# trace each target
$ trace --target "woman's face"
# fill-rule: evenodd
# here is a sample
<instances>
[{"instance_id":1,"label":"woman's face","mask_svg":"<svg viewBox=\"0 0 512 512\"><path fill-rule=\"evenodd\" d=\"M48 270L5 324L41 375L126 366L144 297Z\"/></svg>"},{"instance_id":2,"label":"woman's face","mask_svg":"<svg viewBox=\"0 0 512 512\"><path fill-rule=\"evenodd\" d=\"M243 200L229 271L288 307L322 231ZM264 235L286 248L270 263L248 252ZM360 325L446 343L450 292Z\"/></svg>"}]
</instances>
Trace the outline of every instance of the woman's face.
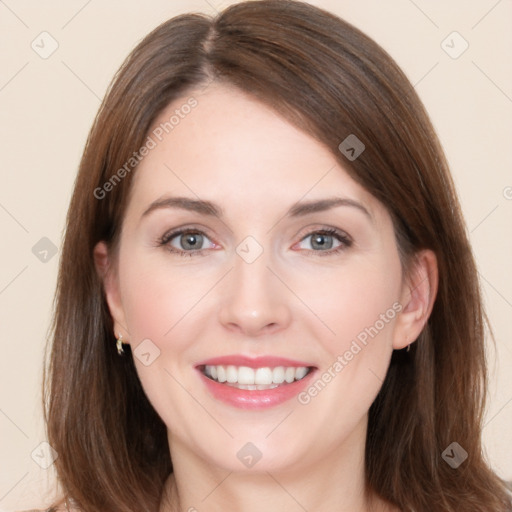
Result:
<instances>
[{"instance_id":1,"label":"woman's face","mask_svg":"<svg viewBox=\"0 0 512 512\"><path fill-rule=\"evenodd\" d=\"M402 348L415 338L407 333L409 289L404 281L390 215L376 199L354 181L325 147L249 96L224 86L212 85L204 92L193 95L198 104L166 130L161 128L189 98L185 97L173 103L159 116L150 134L155 143L137 169L124 221L118 252L105 286L116 329L131 346L138 374L148 398L168 428L171 449L211 464L237 472L256 463L259 470L298 469L354 449L364 440L368 410L384 380L393 348ZM258 383L259 389L237 389L237 381Z\"/></svg>"}]
</instances>

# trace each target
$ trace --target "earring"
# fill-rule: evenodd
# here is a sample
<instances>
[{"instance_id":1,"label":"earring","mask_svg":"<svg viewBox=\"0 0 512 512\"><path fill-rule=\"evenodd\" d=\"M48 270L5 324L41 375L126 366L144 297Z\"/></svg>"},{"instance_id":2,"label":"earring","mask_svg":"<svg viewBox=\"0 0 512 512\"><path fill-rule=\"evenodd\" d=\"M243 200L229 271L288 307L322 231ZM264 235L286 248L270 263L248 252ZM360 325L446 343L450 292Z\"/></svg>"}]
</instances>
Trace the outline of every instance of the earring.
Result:
<instances>
[{"instance_id":1,"label":"earring","mask_svg":"<svg viewBox=\"0 0 512 512\"><path fill-rule=\"evenodd\" d=\"M122 334L118 334L118 337L116 343L117 351L119 355L123 355L124 354L124 350L122 346L123 342L122 338Z\"/></svg>"},{"instance_id":2,"label":"earring","mask_svg":"<svg viewBox=\"0 0 512 512\"><path fill-rule=\"evenodd\" d=\"M410 353L410 344L409 344L406 349L407 354L409 351Z\"/></svg>"}]
</instances>

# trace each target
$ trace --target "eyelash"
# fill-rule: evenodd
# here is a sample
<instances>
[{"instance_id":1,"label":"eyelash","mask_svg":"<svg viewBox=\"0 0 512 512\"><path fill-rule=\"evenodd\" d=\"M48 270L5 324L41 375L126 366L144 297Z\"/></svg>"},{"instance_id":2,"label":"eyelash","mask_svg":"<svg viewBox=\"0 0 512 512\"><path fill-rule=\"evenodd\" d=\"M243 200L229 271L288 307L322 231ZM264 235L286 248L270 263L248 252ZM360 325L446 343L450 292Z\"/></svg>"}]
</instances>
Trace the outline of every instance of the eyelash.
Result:
<instances>
[{"instance_id":1,"label":"eyelash","mask_svg":"<svg viewBox=\"0 0 512 512\"><path fill-rule=\"evenodd\" d=\"M185 257L199 256L204 254L208 249L204 249L189 251L178 250L168 244L171 240L179 236L187 234L200 234L207 237L205 233L199 229L186 228L184 229L180 229L164 234L158 241L158 246L166 246L167 250L172 253L180 256Z\"/></svg>"},{"instance_id":2,"label":"eyelash","mask_svg":"<svg viewBox=\"0 0 512 512\"><path fill-rule=\"evenodd\" d=\"M324 229L319 229L311 231L307 234L301 238L300 242L304 241L304 240L313 235L317 235L332 236L340 242L339 246L333 249L327 250L319 250L306 249L306 251L320 257L327 256L337 254L351 247L353 242L347 234L334 228L326 228Z\"/></svg>"},{"instance_id":3,"label":"eyelash","mask_svg":"<svg viewBox=\"0 0 512 512\"><path fill-rule=\"evenodd\" d=\"M304 249L307 253L312 253L317 256L327 256L339 253L352 246L353 241L351 239L347 234L334 228L326 228L311 231L302 237L299 243L302 242L309 237L316 234L327 236L332 236L340 242L339 246L333 249L323 251L321 250ZM179 229L165 234L157 240L158 246L166 246L169 251L180 256L184 257L201 256L210 249L203 249L187 251L182 250L178 250L168 244L170 241L179 236L187 234L199 234L209 238L204 232L199 229L184 228L186 229Z\"/></svg>"}]
</instances>

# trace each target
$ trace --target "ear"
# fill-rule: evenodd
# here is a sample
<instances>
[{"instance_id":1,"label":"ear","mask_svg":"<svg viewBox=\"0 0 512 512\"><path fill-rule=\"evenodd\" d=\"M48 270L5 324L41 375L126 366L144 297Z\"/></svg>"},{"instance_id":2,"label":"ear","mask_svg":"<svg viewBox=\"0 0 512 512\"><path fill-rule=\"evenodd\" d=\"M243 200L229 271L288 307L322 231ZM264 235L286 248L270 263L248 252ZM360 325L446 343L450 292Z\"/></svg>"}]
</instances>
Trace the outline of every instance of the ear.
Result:
<instances>
[{"instance_id":1,"label":"ear","mask_svg":"<svg viewBox=\"0 0 512 512\"><path fill-rule=\"evenodd\" d=\"M432 250L422 250L416 254L402 286L400 302L402 306L395 325L393 344L393 349L402 349L417 339L426 324L431 313L438 289L438 271L437 258Z\"/></svg>"},{"instance_id":2,"label":"ear","mask_svg":"<svg viewBox=\"0 0 512 512\"><path fill-rule=\"evenodd\" d=\"M118 276L113 263L113 256L110 252L106 243L102 241L95 246L93 253L96 270L102 280L106 298L110 313L112 317L114 326L114 334L117 339L121 334L123 338L123 343L129 343L128 334L126 326L125 316L120 295Z\"/></svg>"}]
</instances>

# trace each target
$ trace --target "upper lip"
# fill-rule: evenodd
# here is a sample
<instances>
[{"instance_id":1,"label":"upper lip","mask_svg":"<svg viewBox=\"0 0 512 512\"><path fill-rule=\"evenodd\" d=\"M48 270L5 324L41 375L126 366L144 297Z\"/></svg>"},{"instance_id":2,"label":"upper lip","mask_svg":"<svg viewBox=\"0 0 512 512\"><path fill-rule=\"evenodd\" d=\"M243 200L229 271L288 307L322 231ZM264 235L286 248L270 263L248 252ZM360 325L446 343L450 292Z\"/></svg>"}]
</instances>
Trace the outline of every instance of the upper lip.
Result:
<instances>
[{"instance_id":1,"label":"upper lip","mask_svg":"<svg viewBox=\"0 0 512 512\"><path fill-rule=\"evenodd\" d=\"M216 366L217 365L224 365L243 366L252 368L275 367L281 366L290 367L314 367L310 363L274 356L266 356L250 357L236 354L211 358L197 363L196 367L202 367L206 365Z\"/></svg>"}]
</instances>

